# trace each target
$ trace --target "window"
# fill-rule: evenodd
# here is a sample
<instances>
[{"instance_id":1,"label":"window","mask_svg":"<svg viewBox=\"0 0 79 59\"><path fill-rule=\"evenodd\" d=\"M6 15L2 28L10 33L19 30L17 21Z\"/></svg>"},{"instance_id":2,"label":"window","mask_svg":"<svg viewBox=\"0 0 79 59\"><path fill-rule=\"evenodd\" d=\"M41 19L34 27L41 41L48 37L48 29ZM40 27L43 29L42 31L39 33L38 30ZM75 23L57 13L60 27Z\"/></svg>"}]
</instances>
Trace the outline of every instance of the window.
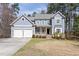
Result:
<instances>
[{"instance_id":1,"label":"window","mask_svg":"<svg viewBox=\"0 0 79 59\"><path fill-rule=\"evenodd\" d=\"M49 21L48 19L47 24L50 25L50 20Z\"/></svg>"},{"instance_id":2,"label":"window","mask_svg":"<svg viewBox=\"0 0 79 59\"><path fill-rule=\"evenodd\" d=\"M44 20L42 20L41 24L44 25Z\"/></svg>"},{"instance_id":3,"label":"window","mask_svg":"<svg viewBox=\"0 0 79 59\"><path fill-rule=\"evenodd\" d=\"M37 25L49 25L50 24L49 20L44 19L40 19L35 21Z\"/></svg>"},{"instance_id":4,"label":"window","mask_svg":"<svg viewBox=\"0 0 79 59\"><path fill-rule=\"evenodd\" d=\"M42 27L42 33L45 33L45 27Z\"/></svg>"},{"instance_id":5,"label":"window","mask_svg":"<svg viewBox=\"0 0 79 59\"><path fill-rule=\"evenodd\" d=\"M42 25L42 20L38 21L40 22L40 25Z\"/></svg>"},{"instance_id":6,"label":"window","mask_svg":"<svg viewBox=\"0 0 79 59\"><path fill-rule=\"evenodd\" d=\"M35 30L36 33L40 33L40 27L36 27Z\"/></svg>"},{"instance_id":7,"label":"window","mask_svg":"<svg viewBox=\"0 0 79 59\"><path fill-rule=\"evenodd\" d=\"M46 24L46 20L44 20L44 26Z\"/></svg>"},{"instance_id":8,"label":"window","mask_svg":"<svg viewBox=\"0 0 79 59\"><path fill-rule=\"evenodd\" d=\"M40 22L38 21L36 21L36 24L40 24Z\"/></svg>"},{"instance_id":9,"label":"window","mask_svg":"<svg viewBox=\"0 0 79 59\"><path fill-rule=\"evenodd\" d=\"M41 25L45 25L45 21L44 23L45 20L41 20Z\"/></svg>"},{"instance_id":10,"label":"window","mask_svg":"<svg viewBox=\"0 0 79 59\"><path fill-rule=\"evenodd\" d=\"M47 26L48 22L47 19L45 23Z\"/></svg>"},{"instance_id":11,"label":"window","mask_svg":"<svg viewBox=\"0 0 79 59\"><path fill-rule=\"evenodd\" d=\"M60 21L61 20L57 19L57 23L60 23Z\"/></svg>"},{"instance_id":12,"label":"window","mask_svg":"<svg viewBox=\"0 0 79 59\"><path fill-rule=\"evenodd\" d=\"M59 33L62 31L60 29L56 29L56 32Z\"/></svg>"}]
</instances>

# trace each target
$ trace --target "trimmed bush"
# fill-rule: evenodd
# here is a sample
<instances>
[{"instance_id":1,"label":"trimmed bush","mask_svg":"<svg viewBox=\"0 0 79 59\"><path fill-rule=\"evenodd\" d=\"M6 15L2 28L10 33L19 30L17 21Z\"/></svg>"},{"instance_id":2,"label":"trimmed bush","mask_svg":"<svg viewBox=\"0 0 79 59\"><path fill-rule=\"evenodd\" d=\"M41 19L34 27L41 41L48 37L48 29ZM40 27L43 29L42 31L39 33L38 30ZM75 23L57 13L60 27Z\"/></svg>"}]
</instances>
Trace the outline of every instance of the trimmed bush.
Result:
<instances>
[{"instance_id":1,"label":"trimmed bush","mask_svg":"<svg viewBox=\"0 0 79 59\"><path fill-rule=\"evenodd\" d=\"M38 38L38 35L34 36L37 38Z\"/></svg>"},{"instance_id":2,"label":"trimmed bush","mask_svg":"<svg viewBox=\"0 0 79 59\"><path fill-rule=\"evenodd\" d=\"M35 35L33 35L32 38L35 38Z\"/></svg>"},{"instance_id":3,"label":"trimmed bush","mask_svg":"<svg viewBox=\"0 0 79 59\"><path fill-rule=\"evenodd\" d=\"M38 38L42 38L42 36L40 34Z\"/></svg>"},{"instance_id":4,"label":"trimmed bush","mask_svg":"<svg viewBox=\"0 0 79 59\"><path fill-rule=\"evenodd\" d=\"M63 33L59 33L55 32L54 35L54 36L56 39L63 38L64 33L63 35ZM53 38L53 35L52 36Z\"/></svg>"}]
</instances>

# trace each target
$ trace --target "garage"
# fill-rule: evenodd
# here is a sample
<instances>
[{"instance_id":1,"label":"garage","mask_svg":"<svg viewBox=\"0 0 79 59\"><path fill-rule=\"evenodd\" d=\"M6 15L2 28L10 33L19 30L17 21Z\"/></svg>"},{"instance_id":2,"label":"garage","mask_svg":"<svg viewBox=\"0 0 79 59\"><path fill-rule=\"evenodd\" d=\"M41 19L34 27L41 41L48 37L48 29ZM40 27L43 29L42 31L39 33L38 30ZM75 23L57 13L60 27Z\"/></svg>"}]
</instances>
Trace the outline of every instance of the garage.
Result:
<instances>
[{"instance_id":1,"label":"garage","mask_svg":"<svg viewBox=\"0 0 79 59\"><path fill-rule=\"evenodd\" d=\"M28 30L14 30L14 37L32 37L32 30L30 29Z\"/></svg>"},{"instance_id":2,"label":"garage","mask_svg":"<svg viewBox=\"0 0 79 59\"><path fill-rule=\"evenodd\" d=\"M32 37L33 33L33 25L32 21L31 21L26 17L23 15L22 16L18 18L14 21L13 22L11 25L11 37L19 37L17 38L22 37Z\"/></svg>"}]
</instances>

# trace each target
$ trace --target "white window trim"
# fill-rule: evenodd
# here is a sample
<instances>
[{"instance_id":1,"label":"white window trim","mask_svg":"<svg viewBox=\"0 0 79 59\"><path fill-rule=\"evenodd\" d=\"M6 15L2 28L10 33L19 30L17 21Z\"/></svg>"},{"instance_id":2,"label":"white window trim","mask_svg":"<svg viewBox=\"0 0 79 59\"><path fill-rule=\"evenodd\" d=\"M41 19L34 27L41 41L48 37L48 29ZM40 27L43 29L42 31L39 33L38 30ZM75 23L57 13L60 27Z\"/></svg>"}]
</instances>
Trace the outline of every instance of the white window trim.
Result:
<instances>
[{"instance_id":1,"label":"white window trim","mask_svg":"<svg viewBox=\"0 0 79 59\"><path fill-rule=\"evenodd\" d=\"M60 29L61 30L61 34L63 32L62 29L63 28L55 28L55 33L56 31L56 29Z\"/></svg>"}]
</instances>

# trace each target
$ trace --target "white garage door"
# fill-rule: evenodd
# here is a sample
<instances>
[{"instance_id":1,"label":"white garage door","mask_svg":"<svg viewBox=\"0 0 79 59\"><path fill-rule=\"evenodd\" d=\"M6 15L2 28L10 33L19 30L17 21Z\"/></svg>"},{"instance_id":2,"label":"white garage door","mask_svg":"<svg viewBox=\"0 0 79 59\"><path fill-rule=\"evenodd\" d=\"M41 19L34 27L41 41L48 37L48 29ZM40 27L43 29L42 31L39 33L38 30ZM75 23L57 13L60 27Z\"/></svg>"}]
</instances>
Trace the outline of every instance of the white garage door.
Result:
<instances>
[{"instance_id":1,"label":"white garage door","mask_svg":"<svg viewBox=\"0 0 79 59\"><path fill-rule=\"evenodd\" d=\"M22 30L14 30L14 35L13 33L14 37L22 37L23 35Z\"/></svg>"},{"instance_id":2,"label":"white garage door","mask_svg":"<svg viewBox=\"0 0 79 59\"><path fill-rule=\"evenodd\" d=\"M13 36L16 37L32 37L32 29L28 29L30 30L14 30L14 32Z\"/></svg>"},{"instance_id":3,"label":"white garage door","mask_svg":"<svg viewBox=\"0 0 79 59\"><path fill-rule=\"evenodd\" d=\"M32 30L24 30L24 37L32 37Z\"/></svg>"}]
</instances>

